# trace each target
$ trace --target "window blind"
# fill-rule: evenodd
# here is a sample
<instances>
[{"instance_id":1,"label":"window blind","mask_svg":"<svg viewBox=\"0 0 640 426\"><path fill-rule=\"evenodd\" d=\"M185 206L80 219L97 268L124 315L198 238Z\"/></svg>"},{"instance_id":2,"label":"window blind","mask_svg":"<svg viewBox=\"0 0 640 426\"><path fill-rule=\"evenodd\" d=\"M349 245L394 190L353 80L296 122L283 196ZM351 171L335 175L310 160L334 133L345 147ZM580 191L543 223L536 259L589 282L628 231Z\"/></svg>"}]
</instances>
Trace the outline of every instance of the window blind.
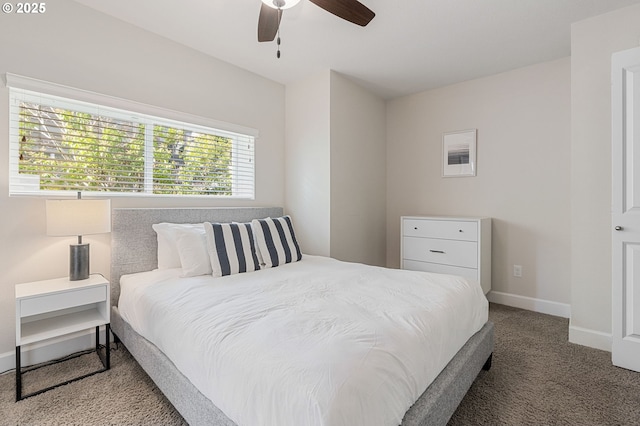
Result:
<instances>
[{"instance_id":1,"label":"window blind","mask_svg":"<svg viewBox=\"0 0 640 426\"><path fill-rule=\"evenodd\" d=\"M115 194L162 195L191 195L254 198L255 167L254 162L254 136L132 111L10 87L10 195L70 192L74 194L78 191Z\"/></svg>"}]
</instances>

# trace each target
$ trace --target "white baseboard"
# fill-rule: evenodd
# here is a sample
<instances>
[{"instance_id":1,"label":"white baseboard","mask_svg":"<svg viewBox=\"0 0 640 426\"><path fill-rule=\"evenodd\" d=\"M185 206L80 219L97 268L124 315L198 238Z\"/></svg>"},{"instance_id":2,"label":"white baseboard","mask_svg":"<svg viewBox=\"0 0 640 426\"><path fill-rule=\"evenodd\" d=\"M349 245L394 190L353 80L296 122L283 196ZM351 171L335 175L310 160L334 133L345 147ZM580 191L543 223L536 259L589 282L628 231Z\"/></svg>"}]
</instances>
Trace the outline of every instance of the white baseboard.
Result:
<instances>
[{"instance_id":1,"label":"white baseboard","mask_svg":"<svg viewBox=\"0 0 640 426\"><path fill-rule=\"evenodd\" d=\"M487 297L490 302L556 316L566 318L570 318L571 314L571 305L507 293L492 291L487 294ZM612 342L612 338L611 334L569 325L569 342L606 351L611 352Z\"/></svg>"},{"instance_id":2,"label":"white baseboard","mask_svg":"<svg viewBox=\"0 0 640 426\"><path fill-rule=\"evenodd\" d=\"M73 353L93 348L95 348L95 336L94 329L71 334L21 347L21 363L22 367L49 361L66 356ZM10 370L15 369L16 365L15 358L15 351L6 353L0 355L0 373ZM104 329L101 327L101 342L104 343Z\"/></svg>"},{"instance_id":3,"label":"white baseboard","mask_svg":"<svg viewBox=\"0 0 640 426\"><path fill-rule=\"evenodd\" d=\"M612 336L610 333L606 333L580 327L569 325L569 342L606 351L611 352L612 348Z\"/></svg>"},{"instance_id":4,"label":"white baseboard","mask_svg":"<svg viewBox=\"0 0 640 426\"><path fill-rule=\"evenodd\" d=\"M494 291L490 291L487 295L487 297L490 302L537 312L565 318L570 318L571 312L571 308L569 304L562 303L540 299L533 298L507 293Z\"/></svg>"}]
</instances>

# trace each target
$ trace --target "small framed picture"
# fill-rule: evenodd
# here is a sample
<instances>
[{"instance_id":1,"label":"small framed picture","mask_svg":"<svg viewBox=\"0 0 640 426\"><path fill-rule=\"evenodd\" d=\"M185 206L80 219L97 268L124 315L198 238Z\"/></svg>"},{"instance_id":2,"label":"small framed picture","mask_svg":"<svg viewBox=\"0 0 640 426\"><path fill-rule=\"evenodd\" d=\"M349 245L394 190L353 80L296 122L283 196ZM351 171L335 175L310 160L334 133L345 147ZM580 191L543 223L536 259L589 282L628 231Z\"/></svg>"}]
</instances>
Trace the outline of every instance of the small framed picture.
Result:
<instances>
[{"instance_id":1,"label":"small framed picture","mask_svg":"<svg viewBox=\"0 0 640 426\"><path fill-rule=\"evenodd\" d=\"M477 130L474 129L460 131L443 133L443 158L442 177L451 177L476 176L476 138Z\"/></svg>"}]
</instances>

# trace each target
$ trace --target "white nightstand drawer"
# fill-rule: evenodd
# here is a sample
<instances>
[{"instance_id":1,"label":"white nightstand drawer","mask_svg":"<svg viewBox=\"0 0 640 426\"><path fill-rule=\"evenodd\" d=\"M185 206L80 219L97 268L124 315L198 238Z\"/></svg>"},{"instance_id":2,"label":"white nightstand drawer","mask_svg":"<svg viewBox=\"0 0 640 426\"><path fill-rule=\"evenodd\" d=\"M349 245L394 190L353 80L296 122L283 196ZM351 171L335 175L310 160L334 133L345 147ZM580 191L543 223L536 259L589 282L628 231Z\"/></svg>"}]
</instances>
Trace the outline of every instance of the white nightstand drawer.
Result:
<instances>
[{"instance_id":1,"label":"white nightstand drawer","mask_svg":"<svg viewBox=\"0 0 640 426\"><path fill-rule=\"evenodd\" d=\"M477 243L469 241L458 241L427 238L405 237L403 243L403 255L405 259L471 268L477 268L478 264Z\"/></svg>"},{"instance_id":2,"label":"white nightstand drawer","mask_svg":"<svg viewBox=\"0 0 640 426\"><path fill-rule=\"evenodd\" d=\"M107 297L107 286L101 286L62 292L23 299L20 302L20 313L21 317L25 317L84 305L105 301Z\"/></svg>"},{"instance_id":3,"label":"white nightstand drawer","mask_svg":"<svg viewBox=\"0 0 640 426\"><path fill-rule=\"evenodd\" d=\"M462 277L476 281L479 281L478 270L476 269L468 268L424 262L408 260L404 260L403 268L406 269L420 271L454 275L462 276Z\"/></svg>"},{"instance_id":4,"label":"white nightstand drawer","mask_svg":"<svg viewBox=\"0 0 640 426\"><path fill-rule=\"evenodd\" d=\"M478 227L477 222L468 221L448 221L438 220L408 219L405 218L403 222L403 236L421 237L470 241L478 241Z\"/></svg>"}]
</instances>

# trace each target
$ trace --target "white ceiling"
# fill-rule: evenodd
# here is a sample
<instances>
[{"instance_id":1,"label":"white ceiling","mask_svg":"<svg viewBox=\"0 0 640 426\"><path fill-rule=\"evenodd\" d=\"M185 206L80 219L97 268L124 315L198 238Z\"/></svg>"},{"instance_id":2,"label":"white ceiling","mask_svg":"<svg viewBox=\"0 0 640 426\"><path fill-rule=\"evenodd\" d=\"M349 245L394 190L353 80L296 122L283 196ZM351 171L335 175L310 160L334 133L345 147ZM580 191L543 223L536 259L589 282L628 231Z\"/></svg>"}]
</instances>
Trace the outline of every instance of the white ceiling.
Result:
<instances>
[{"instance_id":1,"label":"white ceiling","mask_svg":"<svg viewBox=\"0 0 640 426\"><path fill-rule=\"evenodd\" d=\"M307 0L284 12L281 25L282 58L276 59L276 43L257 43L257 23L261 2L257 0L76 0L77 2L280 83L288 84L329 68L344 74L386 99L460 82L570 55L570 23L639 2L633 0L359 0L377 14L368 27L360 27L335 17Z\"/></svg>"}]
</instances>

